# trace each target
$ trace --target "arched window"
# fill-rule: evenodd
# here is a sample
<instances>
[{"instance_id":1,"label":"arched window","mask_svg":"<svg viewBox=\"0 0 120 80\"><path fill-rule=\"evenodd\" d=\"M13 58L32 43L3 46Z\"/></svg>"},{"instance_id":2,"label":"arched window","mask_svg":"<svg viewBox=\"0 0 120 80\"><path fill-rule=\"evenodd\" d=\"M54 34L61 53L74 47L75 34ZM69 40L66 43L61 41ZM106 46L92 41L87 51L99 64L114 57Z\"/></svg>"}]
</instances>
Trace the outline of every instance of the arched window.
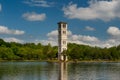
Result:
<instances>
[{"instance_id":1,"label":"arched window","mask_svg":"<svg viewBox=\"0 0 120 80\"><path fill-rule=\"evenodd\" d=\"M66 34L66 31L63 31L63 34Z\"/></svg>"},{"instance_id":2,"label":"arched window","mask_svg":"<svg viewBox=\"0 0 120 80\"><path fill-rule=\"evenodd\" d=\"M66 28L66 24L63 24L63 28Z\"/></svg>"},{"instance_id":3,"label":"arched window","mask_svg":"<svg viewBox=\"0 0 120 80\"><path fill-rule=\"evenodd\" d=\"M68 49L64 48L63 47L63 51Z\"/></svg>"},{"instance_id":4,"label":"arched window","mask_svg":"<svg viewBox=\"0 0 120 80\"><path fill-rule=\"evenodd\" d=\"M63 41L63 44L66 44L66 41Z\"/></svg>"}]
</instances>

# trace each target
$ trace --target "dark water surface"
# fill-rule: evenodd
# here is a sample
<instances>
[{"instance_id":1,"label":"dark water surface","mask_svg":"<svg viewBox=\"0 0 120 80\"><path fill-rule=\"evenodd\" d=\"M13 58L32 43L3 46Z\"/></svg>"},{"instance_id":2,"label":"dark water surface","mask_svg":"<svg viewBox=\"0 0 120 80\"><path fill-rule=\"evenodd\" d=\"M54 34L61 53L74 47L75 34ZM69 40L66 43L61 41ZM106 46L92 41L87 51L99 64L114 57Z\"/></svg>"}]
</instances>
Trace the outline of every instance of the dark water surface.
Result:
<instances>
[{"instance_id":1,"label":"dark water surface","mask_svg":"<svg viewBox=\"0 0 120 80\"><path fill-rule=\"evenodd\" d=\"M72 62L67 63L63 63L47 62L0 62L0 80L120 80L120 62L103 62L105 63L99 62L88 62L72 63Z\"/></svg>"}]
</instances>

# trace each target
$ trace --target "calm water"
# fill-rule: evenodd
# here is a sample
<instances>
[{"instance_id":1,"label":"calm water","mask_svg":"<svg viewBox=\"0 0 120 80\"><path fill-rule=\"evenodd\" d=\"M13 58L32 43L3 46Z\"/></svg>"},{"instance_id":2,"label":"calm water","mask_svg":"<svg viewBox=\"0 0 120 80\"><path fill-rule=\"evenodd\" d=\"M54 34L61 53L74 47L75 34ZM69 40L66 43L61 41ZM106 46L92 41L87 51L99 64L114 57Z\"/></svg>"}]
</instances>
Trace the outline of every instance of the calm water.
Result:
<instances>
[{"instance_id":1,"label":"calm water","mask_svg":"<svg viewBox=\"0 0 120 80\"><path fill-rule=\"evenodd\" d=\"M0 80L120 80L120 63L99 63L95 62L91 63L82 63L84 62L78 63L58 63L42 62L0 62Z\"/></svg>"}]
</instances>

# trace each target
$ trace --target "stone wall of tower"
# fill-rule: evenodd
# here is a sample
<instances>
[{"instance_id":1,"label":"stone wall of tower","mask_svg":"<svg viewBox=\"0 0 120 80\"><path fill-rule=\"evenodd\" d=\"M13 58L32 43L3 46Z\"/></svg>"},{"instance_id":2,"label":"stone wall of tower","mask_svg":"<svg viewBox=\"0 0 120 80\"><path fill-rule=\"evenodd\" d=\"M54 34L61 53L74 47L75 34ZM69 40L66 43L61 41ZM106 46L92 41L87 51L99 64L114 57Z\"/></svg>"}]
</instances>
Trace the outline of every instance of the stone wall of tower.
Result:
<instances>
[{"instance_id":1,"label":"stone wall of tower","mask_svg":"<svg viewBox=\"0 0 120 80\"><path fill-rule=\"evenodd\" d=\"M65 50L67 50L67 23L63 22L59 22L58 25L58 56L59 60L63 60L61 61L65 60L66 62L67 56L63 55L62 56L62 52Z\"/></svg>"}]
</instances>

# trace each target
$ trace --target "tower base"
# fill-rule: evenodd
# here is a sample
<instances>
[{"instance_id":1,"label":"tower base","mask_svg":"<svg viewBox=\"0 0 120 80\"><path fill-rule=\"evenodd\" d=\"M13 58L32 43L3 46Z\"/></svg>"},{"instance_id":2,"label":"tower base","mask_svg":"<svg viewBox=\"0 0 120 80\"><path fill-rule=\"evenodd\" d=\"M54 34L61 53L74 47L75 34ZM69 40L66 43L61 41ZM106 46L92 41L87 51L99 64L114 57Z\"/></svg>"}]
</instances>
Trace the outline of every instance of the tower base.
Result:
<instances>
[{"instance_id":1,"label":"tower base","mask_svg":"<svg viewBox=\"0 0 120 80\"><path fill-rule=\"evenodd\" d=\"M68 57L65 55L59 55L58 59L60 60L58 61L68 61Z\"/></svg>"}]
</instances>

